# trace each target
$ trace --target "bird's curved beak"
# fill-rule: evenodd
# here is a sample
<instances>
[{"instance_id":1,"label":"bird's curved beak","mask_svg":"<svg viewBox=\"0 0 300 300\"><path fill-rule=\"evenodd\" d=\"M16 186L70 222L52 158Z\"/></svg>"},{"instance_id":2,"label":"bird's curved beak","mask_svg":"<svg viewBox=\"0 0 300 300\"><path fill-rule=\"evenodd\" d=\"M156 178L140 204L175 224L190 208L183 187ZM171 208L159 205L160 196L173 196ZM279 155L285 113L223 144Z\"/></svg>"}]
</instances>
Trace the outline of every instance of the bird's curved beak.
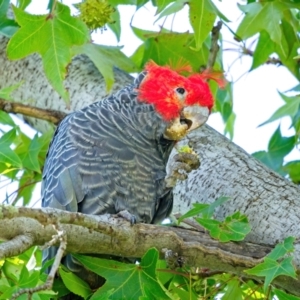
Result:
<instances>
[{"instance_id":1,"label":"bird's curved beak","mask_svg":"<svg viewBox=\"0 0 300 300\"><path fill-rule=\"evenodd\" d=\"M209 109L207 107L195 106L188 106L183 108L179 117L173 120L171 124L167 127L165 132L164 137L171 140L179 140L183 138L187 133L203 125L207 120L210 113Z\"/></svg>"},{"instance_id":2,"label":"bird's curved beak","mask_svg":"<svg viewBox=\"0 0 300 300\"><path fill-rule=\"evenodd\" d=\"M209 116L210 112L208 108L207 107L195 106L186 106L188 107L184 107L181 113L180 118L180 122L182 123L186 123L188 126L188 132L193 130L205 124Z\"/></svg>"}]
</instances>

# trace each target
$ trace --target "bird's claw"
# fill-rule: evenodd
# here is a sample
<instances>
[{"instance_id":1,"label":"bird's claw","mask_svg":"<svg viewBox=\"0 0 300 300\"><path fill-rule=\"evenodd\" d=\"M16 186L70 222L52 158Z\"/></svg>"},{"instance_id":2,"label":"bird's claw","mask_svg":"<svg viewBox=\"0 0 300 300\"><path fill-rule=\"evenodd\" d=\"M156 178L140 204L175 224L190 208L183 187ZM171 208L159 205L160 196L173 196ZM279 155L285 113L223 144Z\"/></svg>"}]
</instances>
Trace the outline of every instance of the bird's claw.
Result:
<instances>
[{"instance_id":1,"label":"bird's claw","mask_svg":"<svg viewBox=\"0 0 300 300\"><path fill-rule=\"evenodd\" d=\"M137 223L136 216L130 213L126 210L123 210L119 212L118 211L117 216L121 217L126 220L130 222L131 225L133 225Z\"/></svg>"},{"instance_id":2,"label":"bird's claw","mask_svg":"<svg viewBox=\"0 0 300 300\"><path fill-rule=\"evenodd\" d=\"M165 179L166 186L169 187L174 187L176 184L177 180L181 180L182 181L186 179L187 179L188 173L200 167L200 161L197 155L192 153L187 153L183 152L175 155L172 160L171 169L169 173Z\"/></svg>"}]
</instances>

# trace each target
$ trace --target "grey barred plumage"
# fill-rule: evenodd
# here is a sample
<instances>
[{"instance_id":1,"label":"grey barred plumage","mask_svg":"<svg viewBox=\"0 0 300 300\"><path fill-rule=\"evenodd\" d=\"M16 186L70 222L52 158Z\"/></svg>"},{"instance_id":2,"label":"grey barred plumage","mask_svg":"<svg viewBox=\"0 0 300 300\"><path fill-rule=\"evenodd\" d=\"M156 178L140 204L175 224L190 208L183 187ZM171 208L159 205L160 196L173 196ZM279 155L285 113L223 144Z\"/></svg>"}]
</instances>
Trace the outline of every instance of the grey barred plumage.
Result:
<instances>
[{"instance_id":1,"label":"grey barred plumage","mask_svg":"<svg viewBox=\"0 0 300 300\"><path fill-rule=\"evenodd\" d=\"M56 131L48 152L43 174L42 191L42 206L52 207L76 212L77 211L88 214L118 213L123 210L127 210L135 217L137 222L158 223L168 216L172 208L172 190L166 187L164 180L166 163L175 142L162 138L167 124L155 110L153 106L137 100L137 87L146 74L142 72L133 85L127 87L115 94L69 115L62 121Z\"/></svg>"}]
</instances>

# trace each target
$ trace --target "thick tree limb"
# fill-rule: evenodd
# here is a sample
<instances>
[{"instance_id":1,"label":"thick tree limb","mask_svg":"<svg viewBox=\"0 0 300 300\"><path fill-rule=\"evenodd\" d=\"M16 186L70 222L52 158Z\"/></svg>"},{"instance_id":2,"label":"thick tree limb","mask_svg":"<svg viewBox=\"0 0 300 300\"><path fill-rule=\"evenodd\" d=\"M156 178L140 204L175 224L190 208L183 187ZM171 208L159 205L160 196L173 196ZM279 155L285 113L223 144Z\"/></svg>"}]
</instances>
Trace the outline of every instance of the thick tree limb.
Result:
<instances>
[{"instance_id":1,"label":"thick tree limb","mask_svg":"<svg viewBox=\"0 0 300 300\"><path fill-rule=\"evenodd\" d=\"M156 247L159 251L162 258L164 257L164 249L170 249L181 257L187 266L203 267L208 268L212 271L229 272L241 276L248 277L243 271L257 264L272 248L261 245L244 242L234 243L235 242L221 243L210 238L206 233L182 228L176 228L143 224L138 224L131 226L129 222L111 215L91 216L76 213L72 213L48 208L42 209L21 208L1 205L0 210L1 221L0 226L0 239L13 241L14 236L32 236L32 243L28 247L35 245L44 245L57 233L52 224L60 224L60 230L64 231L67 237L67 251L77 253L83 253L106 254L124 257L142 257L149 248ZM300 295L300 281L289 278L279 277L275 284L295 294ZM1 250L6 243L0 245L0 259L6 258Z\"/></svg>"}]
</instances>

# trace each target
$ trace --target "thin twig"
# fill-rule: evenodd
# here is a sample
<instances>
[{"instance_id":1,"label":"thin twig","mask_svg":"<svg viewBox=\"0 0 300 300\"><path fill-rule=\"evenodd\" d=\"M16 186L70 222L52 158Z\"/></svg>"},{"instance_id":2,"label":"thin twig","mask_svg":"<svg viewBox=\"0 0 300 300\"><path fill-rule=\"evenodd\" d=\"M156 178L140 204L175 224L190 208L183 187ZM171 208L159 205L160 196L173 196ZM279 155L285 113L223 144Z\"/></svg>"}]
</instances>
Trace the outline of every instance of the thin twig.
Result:
<instances>
[{"instance_id":1,"label":"thin twig","mask_svg":"<svg viewBox=\"0 0 300 300\"><path fill-rule=\"evenodd\" d=\"M198 231L202 232L206 232L204 228L196 222L190 219L185 219L181 222L184 223L190 226ZM174 217L178 220L182 215L181 213L173 213Z\"/></svg>"},{"instance_id":2,"label":"thin twig","mask_svg":"<svg viewBox=\"0 0 300 300\"><path fill-rule=\"evenodd\" d=\"M213 69L213 67L215 63L218 51L219 51L220 47L218 42L219 38L219 34L222 27L223 22L222 21L218 21L217 25L213 27L211 34L211 44L210 53L208 58L208 62L206 68L209 69Z\"/></svg>"},{"instance_id":3,"label":"thin twig","mask_svg":"<svg viewBox=\"0 0 300 300\"><path fill-rule=\"evenodd\" d=\"M52 240L46 244L47 247L56 244L58 240L60 243L60 245L56 254L55 259L52 266L46 281L44 284L33 288L30 288L22 289L17 292L13 294L11 300L17 299L20 295L24 294L28 294L28 298L31 299L32 294L40 291L53 289L52 288L55 276L56 273L58 269L62 258L64 254L67 247L67 236L65 232L61 229L59 225L54 226L57 232L57 235L53 236Z\"/></svg>"}]
</instances>

